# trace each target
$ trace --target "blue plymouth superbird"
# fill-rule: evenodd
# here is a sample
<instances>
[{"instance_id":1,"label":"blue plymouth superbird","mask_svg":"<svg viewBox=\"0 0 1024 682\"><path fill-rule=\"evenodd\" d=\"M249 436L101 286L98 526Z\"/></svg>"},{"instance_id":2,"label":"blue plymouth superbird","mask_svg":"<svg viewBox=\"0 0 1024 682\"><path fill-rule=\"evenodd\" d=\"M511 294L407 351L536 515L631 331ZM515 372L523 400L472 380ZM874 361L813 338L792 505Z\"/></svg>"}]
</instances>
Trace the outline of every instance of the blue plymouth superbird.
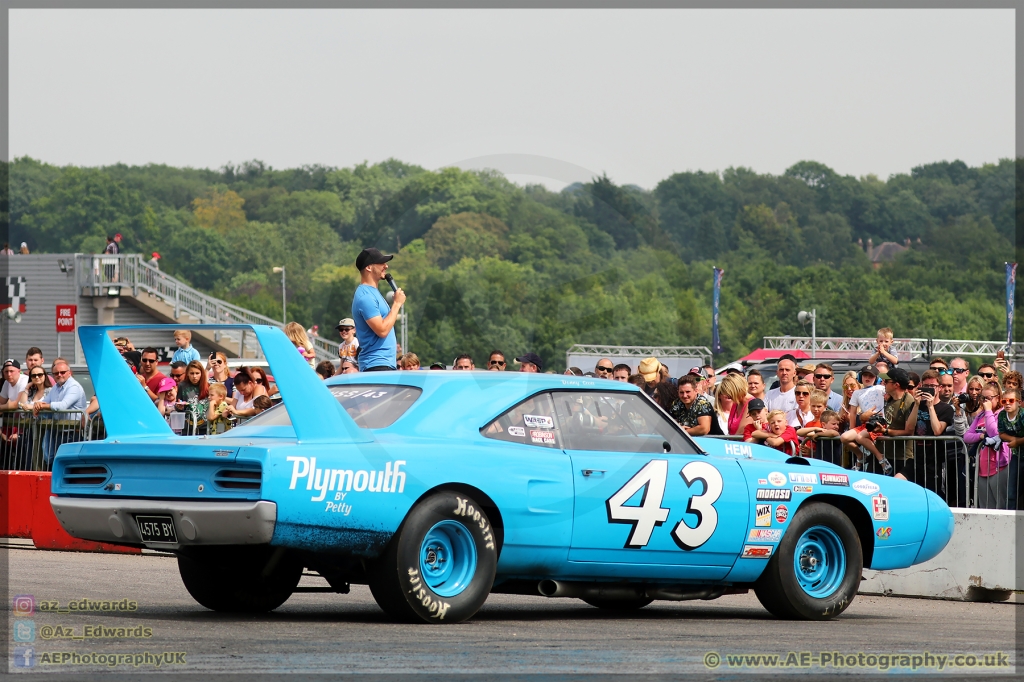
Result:
<instances>
[{"instance_id":1,"label":"blue plymouth superbird","mask_svg":"<svg viewBox=\"0 0 1024 682\"><path fill-rule=\"evenodd\" d=\"M304 568L320 573L334 592L346 593L350 584L368 584L379 606L396 619L453 624L473 617L491 592L578 598L599 609L638 609L656 600L711 599L753 589L761 603L779 618L829 619L846 610L859 588L863 568L896 569L924 562L942 551L953 533L953 514L937 495L907 481L845 470L818 460L792 457L759 445L714 439L692 439L634 385L601 379L524 373L400 371L337 376L323 383L278 328L244 326L258 337L283 399L280 404L219 436L184 437L173 434L110 341L109 332L126 327L81 327L80 336L101 405L108 439L61 445L53 466L51 507L73 537L174 552L186 590L201 604L213 610L259 612L275 609L296 592Z\"/></svg>"}]
</instances>

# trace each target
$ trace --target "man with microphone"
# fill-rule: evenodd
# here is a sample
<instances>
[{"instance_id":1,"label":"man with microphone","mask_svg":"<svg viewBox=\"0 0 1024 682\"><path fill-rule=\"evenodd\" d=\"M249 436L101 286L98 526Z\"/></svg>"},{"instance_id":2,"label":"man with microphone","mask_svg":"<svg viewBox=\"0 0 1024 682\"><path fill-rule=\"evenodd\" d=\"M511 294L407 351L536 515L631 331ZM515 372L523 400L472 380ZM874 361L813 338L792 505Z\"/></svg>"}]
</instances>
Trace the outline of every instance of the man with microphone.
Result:
<instances>
[{"instance_id":1,"label":"man with microphone","mask_svg":"<svg viewBox=\"0 0 1024 682\"><path fill-rule=\"evenodd\" d=\"M377 248L367 248L360 252L356 260L356 266L360 273L361 281L355 292L352 305L352 315L360 348L358 361L362 372L396 370L397 343L394 329L400 309L406 298L404 291L396 286L387 271L389 262L394 256L382 254ZM385 278L394 290L394 308L390 307L377 288L377 283Z\"/></svg>"}]
</instances>

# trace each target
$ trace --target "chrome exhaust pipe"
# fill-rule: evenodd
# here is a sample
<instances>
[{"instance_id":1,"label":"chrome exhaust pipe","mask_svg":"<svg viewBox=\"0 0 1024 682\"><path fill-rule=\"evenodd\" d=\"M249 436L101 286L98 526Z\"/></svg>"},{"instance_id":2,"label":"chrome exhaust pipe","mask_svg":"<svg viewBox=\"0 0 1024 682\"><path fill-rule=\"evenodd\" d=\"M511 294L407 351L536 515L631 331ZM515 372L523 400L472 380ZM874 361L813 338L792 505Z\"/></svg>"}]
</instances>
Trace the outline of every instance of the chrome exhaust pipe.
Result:
<instances>
[{"instance_id":1,"label":"chrome exhaust pipe","mask_svg":"<svg viewBox=\"0 0 1024 682\"><path fill-rule=\"evenodd\" d=\"M716 599L724 594L724 588L718 587L713 588L707 588L700 590L688 590L681 588L653 588L646 590L646 596L653 599L658 600L684 601L689 600L711 600Z\"/></svg>"}]
</instances>

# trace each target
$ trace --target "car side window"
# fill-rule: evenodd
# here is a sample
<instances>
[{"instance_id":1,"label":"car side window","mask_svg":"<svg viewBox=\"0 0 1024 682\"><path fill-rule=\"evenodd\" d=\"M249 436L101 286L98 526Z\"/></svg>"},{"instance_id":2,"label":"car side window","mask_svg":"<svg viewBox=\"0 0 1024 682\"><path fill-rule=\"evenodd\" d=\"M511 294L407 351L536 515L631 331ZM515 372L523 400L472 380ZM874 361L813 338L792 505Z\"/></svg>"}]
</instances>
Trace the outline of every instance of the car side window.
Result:
<instances>
[{"instance_id":1,"label":"car side window","mask_svg":"<svg viewBox=\"0 0 1024 682\"><path fill-rule=\"evenodd\" d=\"M550 394L542 393L531 397L507 411L481 429L481 434L486 438L550 448L560 449L562 445L554 415L554 406Z\"/></svg>"},{"instance_id":2,"label":"car side window","mask_svg":"<svg viewBox=\"0 0 1024 682\"><path fill-rule=\"evenodd\" d=\"M585 391L567 391L552 393L557 418L566 449L636 453L653 453L694 454L700 451L691 440L683 434L671 418L637 393Z\"/></svg>"}]
</instances>

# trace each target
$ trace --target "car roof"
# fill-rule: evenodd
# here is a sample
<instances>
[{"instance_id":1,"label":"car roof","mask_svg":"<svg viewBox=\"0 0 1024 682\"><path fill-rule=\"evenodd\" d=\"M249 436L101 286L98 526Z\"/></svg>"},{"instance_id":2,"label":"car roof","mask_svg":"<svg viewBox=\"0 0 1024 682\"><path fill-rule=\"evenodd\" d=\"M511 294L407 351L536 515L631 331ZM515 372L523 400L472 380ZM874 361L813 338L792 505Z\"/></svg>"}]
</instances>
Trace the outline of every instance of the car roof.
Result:
<instances>
[{"instance_id":1,"label":"car roof","mask_svg":"<svg viewBox=\"0 0 1024 682\"><path fill-rule=\"evenodd\" d=\"M392 432L404 435L449 437L478 435L480 428L526 398L539 392L553 390L594 390L639 393L639 388L631 384L604 379L563 375L508 372L468 371L427 371L397 371L349 374L332 377L325 382L327 386L362 385L378 384L409 386L422 389L423 393L407 412L391 426L376 432Z\"/></svg>"}]
</instances>

